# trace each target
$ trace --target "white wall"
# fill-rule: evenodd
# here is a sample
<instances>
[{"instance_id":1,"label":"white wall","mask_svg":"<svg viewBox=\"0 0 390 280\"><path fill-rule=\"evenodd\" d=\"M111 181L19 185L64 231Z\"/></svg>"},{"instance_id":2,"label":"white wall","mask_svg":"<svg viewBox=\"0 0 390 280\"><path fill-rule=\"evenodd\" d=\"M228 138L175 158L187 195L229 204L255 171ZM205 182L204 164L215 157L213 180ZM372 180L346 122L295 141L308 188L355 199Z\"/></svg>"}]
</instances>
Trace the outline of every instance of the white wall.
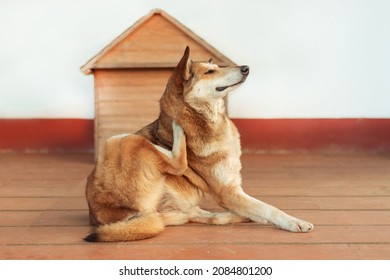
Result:
<instances>
[{"instance_id":1,"label":"white wall","mask_svg":"<svg viewBox=\"0 0 390 280\"><path fill-rule=\"evenodd\" d=\"M217 1L203 0L181 1L144 1L114 0L107 1L87 0L52 1L36 0L0 0L0 118L93 118L93 76L83 76L78 68L142 16L154 8L162 8L238 64L248 64L251 68L251 73L246 83L230 97L230 109L231 117L242 118L326 118L353 117L390 118L390 0L240 0Z\"/></svg>"}]
</instances>

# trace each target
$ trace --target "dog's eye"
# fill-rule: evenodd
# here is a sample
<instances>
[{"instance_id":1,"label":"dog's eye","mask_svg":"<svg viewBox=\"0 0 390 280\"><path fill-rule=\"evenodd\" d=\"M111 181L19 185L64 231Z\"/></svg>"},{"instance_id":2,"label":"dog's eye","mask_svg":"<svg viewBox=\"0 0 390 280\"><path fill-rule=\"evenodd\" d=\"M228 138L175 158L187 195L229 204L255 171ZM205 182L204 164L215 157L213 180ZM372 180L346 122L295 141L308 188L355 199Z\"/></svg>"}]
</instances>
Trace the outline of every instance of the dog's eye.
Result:
<instances>
[{"instance_id":1,"label":"dog's eye","mask_svg":"<svg viewBox=\"0 0 390 280\"><path fill-rule=\"evenodd\" d=\"M214 70L210 69L204 73L207 74L211 74L215 72Z\"/></svg>"}]
</instances>

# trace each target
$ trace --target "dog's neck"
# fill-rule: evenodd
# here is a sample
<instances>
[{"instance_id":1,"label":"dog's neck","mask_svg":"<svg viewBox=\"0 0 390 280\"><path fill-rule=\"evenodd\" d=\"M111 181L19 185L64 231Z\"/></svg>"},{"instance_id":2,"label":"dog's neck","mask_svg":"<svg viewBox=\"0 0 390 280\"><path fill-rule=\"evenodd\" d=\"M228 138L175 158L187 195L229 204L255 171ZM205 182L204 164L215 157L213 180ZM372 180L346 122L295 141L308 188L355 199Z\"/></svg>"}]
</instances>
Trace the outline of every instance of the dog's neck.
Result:
<instances>
[{"instance_id":1,"label":"dog's neck","mask_svg":"<svg viewBox=\"0 0 390 280\"><path fill-rule=\"evenodd\" d=\"M224 118L225 113L225 109L224 100L222 99L214 99L216 100L202 101L191 102L187 104L192 108L205 119L212 123L216 123Z\"/></svg>"}]
</instances>

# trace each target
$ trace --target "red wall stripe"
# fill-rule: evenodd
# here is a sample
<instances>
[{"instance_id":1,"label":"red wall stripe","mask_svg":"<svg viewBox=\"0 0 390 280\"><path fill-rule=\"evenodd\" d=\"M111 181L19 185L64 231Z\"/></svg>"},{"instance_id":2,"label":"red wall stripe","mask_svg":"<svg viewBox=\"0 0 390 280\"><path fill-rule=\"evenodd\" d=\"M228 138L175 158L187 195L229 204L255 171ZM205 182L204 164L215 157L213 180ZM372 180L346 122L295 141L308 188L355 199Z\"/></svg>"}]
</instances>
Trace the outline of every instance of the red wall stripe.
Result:
<instances>
[{"instance_id":1,"label":"red wall stripe","mask_svg":"<svg viewBox=\"0 0 390 280\"><path fill-rule=\"evenodd\" d=\"M30 150L40 150L55 151L59 150L68 151L80 151L93 149L94 145L94 125L93 120L77 119L0 119L0 150L13 150L17 151Z\"/></svg>"},{"instance_id":2,"label":"red wall stripe","mask_svg":"<svg viewBox=\"0 0 390 280\"><path fill-rule=\"evenodd\" d=\"M274 151L360 151L390 152L390 119L233 119L240 132L243 149L253 150ZM13 150L18 151L33 150L62 151L79 151L92 150L94 146L94 120L80 119L0 119L0 150Z\"/></svg>"},{"instance_id":3,"label":"red wall stripe","mask_svg":"<svg viewBox=\"0 0 390 280\"><path fill-rule=\"evenodd\" d=\"M241 134L242 147L245 149L278 151L282 150L293 151L305 150L310 151L365 151L390 152L390 119L233 119L234 122L238 128Z\"/></svg>"}]
</instances>

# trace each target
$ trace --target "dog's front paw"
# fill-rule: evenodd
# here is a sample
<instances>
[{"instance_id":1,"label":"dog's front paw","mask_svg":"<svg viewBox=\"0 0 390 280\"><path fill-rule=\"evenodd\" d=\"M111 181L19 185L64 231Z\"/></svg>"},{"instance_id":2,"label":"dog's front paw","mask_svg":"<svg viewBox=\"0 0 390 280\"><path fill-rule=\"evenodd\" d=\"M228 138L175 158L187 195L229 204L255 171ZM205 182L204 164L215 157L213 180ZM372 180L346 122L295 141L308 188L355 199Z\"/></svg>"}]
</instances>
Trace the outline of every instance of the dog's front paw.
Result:
<instances>
[{"instance_id":1,"label":"dog's front paw","mask_svg":"<svg viewBox=\"0 0 390 280\"><path fill-rule=\"evenodd\" d=\"M301 220L297 219L293 221L290 221L289 224L289 230L293 232L308 232L314 229L314 225L308 222Z\"/></svg>"},{"instance_id":2,"label":"dog's front paw","mask_svg":"<svg viewBox=\"0 0 390 280\"><path fill-rule=\"evenodd\" d=\"M286 221L281 225L279 227L285 230L287 230L293 232L310 232L313 228L314 230L314 225L308 222L294 218L293 218Z\"/></svg>"}]
</instances>

